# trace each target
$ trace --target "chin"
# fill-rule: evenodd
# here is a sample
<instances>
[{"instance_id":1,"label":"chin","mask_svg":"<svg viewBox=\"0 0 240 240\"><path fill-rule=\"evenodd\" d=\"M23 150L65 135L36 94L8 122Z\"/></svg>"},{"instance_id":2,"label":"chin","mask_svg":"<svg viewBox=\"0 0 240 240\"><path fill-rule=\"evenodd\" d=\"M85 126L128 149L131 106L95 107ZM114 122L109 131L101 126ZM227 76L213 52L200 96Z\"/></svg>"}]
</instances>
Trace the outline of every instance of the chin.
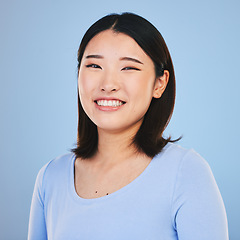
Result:
<instances>
[{"instance_id":1,"label":"chin","mask_svg":"<svg viewBox=\"0 0 240 240\"><path fill-rule=\"evenodd\" d=\"M124 125L121 121L121 125L118 120L118 122L117 122L109 121L102 124L96 124L98 129L104 131L111 133L122 133L127 132L131 133L135 135L136 134L138 130L141 125L142 121L140 121L130 124L129 121L126 121Z\"/></svg>"}]
</instances>

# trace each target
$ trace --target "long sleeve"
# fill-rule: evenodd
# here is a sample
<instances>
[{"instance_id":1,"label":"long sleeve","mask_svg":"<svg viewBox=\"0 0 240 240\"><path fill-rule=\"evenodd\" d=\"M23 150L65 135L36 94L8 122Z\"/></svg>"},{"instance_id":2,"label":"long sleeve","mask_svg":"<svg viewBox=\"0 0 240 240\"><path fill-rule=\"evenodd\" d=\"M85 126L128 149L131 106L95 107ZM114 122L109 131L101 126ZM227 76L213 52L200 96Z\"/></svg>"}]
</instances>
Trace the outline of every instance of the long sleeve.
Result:
<instances>
[{"instance_id":1,"label":"long sleeve","mask_svg":"<svg viewBox=\"0 0 240 240\"><path fill-rule=\"evenodd\" d=\"M178 235L178 240L229 240L226 214L223 202L218 188L210 168L206 161L193 151L189 151L183 159L179 169L173 200L173 207L172 212L174 221L173 225Z\"/></svg>"},{"instance_id":2,"label":"long sleeve","mask_svg":"<svg viewBox=\"0 0 240 240\"><path fill-rule=\"evenodd\" d=\"M39 172L37 177L36 180L34 189L33 194L31 206L29 222L28 236L28 240L47 240L47 235L45 219L44 212L44 204L43 199L44 199L42 187L43 179L44 174L46 166L44 166Z\"/></svg>"},{"instance_id":3,"label":"long sleeve","mask_svg":"<svg viewBox=\"0 0 240 240\"><path fill-rule=\"evenodd\" d=\"M169 144L165 151L156 156L142 174L129 184L115 192L99 198L87 199L79 197L76 193L74 185L74 166L75 156L71 154L64 155L55 159L41 169L37 177L33 195L30 215L28 240L62 240L85 239L118 239L185 240L228 240L227 220L225 210L221 196L211 171L206 161L193 151L186 150L173 144Z\"/></svg>"}]
</instances>

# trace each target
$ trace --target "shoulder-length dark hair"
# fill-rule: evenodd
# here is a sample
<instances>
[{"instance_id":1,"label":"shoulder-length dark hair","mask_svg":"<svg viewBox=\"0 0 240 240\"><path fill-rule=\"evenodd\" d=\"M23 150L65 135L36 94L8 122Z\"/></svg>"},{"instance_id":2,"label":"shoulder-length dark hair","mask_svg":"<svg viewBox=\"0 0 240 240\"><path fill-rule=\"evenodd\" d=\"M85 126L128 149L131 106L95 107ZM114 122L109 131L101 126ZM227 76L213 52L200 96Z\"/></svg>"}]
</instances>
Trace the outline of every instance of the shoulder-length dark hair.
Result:
<instances>
[{"instance_id":1,"label":"shoulder-length dark hair","mask_svg":"<svg viewBox=\"0 0 240 240\"><path fill-rule=\"evenodd\" d=\"M133 13L124 13L122 14L113 14L105 16L93 24L87 31L83 37L78 52L78 70L79 70L83 54L88 43L94 36L103 31L110 29L118 33L123 33L134 39L138 44L152 60L155 67L156 77L162 76L165 70L169 70L169 80L166 89L160 98L153 98L148 110L145 115L142 123L132 142L138 151L145 153L148 157L153 157L160 152L167 143L173 141L169 138L165 139L162 135L171 118L174 106L175 98L175 79L174 70L170 54L162 36L156 28L149 22L145 19ZM98 148L98 136L97 127L89 118L84 111L81 104L78 93L78 132L77 147L72 150L76 156L85 159L92 157L96 152Z\"/></svg>"}]
</instances>

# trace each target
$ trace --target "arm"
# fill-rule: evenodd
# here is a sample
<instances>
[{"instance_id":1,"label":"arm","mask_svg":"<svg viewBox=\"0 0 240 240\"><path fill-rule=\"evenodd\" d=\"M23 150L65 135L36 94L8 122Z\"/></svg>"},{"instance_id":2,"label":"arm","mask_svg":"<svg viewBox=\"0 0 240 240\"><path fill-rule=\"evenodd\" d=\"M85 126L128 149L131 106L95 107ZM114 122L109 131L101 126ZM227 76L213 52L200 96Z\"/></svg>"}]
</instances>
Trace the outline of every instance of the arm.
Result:
<instances>
[{"instance_id":1,"label":"arm","mask_svg":"<svg viewBox=\"0 0 240 240\"><path fill-rule=\"evenodd\" d=\"M210 168L206 161L193 151L190 151L184 158L180 167L176 182L176 186L173 201L173 214L174 222L173 224L177 232L179 240L229 240L226 214L223 202L218 188Z\"/></svg>"},{"instance_id":2,"label":"arm","mask_svg":"<svg viewBox=\"0 0 240 240\"><path fill-rule=\"evenodd\" d=\"M43 167L39 172L36 181L33 194L31 206L29 222L28 236L28 240L47 240L47 235L45 219L44 212L44 204L43 199L42 186L43 176L45 171L45 167Z\"/></svg>"}]
</instances>

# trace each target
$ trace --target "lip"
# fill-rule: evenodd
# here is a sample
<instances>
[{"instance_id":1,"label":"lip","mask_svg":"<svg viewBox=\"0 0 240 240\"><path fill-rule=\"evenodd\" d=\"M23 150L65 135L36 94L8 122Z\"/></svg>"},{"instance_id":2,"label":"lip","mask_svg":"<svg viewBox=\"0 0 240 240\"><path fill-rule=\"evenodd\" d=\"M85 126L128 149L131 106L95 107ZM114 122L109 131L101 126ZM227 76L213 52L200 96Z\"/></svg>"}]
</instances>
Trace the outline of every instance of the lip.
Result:
<instances>
[{"instance_id":1,"label":"lip","mask_svg":"<svg viewBox=\"0 0 240 240\"><path fill-rule=\"evenodd\" d=\"M118 98L108 97L99 97L95 99L94 98L94 103L95 101L104 100L109 100L107 101L112 100L117 100L125 103L125 101Z\"/></svg>"},{"instance_id":2,"label":"lip","mask_svg":"<svg viewBox=\"0 0 240 240\"><path fill-rule=\"evenodd\" d=\"M96 108L99 110L107 112L116 111L123 107L124 106L126 102L118 98L106 97L98 97L100 98L96 98L94 101ZM97 101L101 101L99 100L104 100L111 101L109 100L115 101L113 100L118 101L119 101L123 103L122 105L118 106L99 106L97 103Z\"/></svg>"}]
</instances>

